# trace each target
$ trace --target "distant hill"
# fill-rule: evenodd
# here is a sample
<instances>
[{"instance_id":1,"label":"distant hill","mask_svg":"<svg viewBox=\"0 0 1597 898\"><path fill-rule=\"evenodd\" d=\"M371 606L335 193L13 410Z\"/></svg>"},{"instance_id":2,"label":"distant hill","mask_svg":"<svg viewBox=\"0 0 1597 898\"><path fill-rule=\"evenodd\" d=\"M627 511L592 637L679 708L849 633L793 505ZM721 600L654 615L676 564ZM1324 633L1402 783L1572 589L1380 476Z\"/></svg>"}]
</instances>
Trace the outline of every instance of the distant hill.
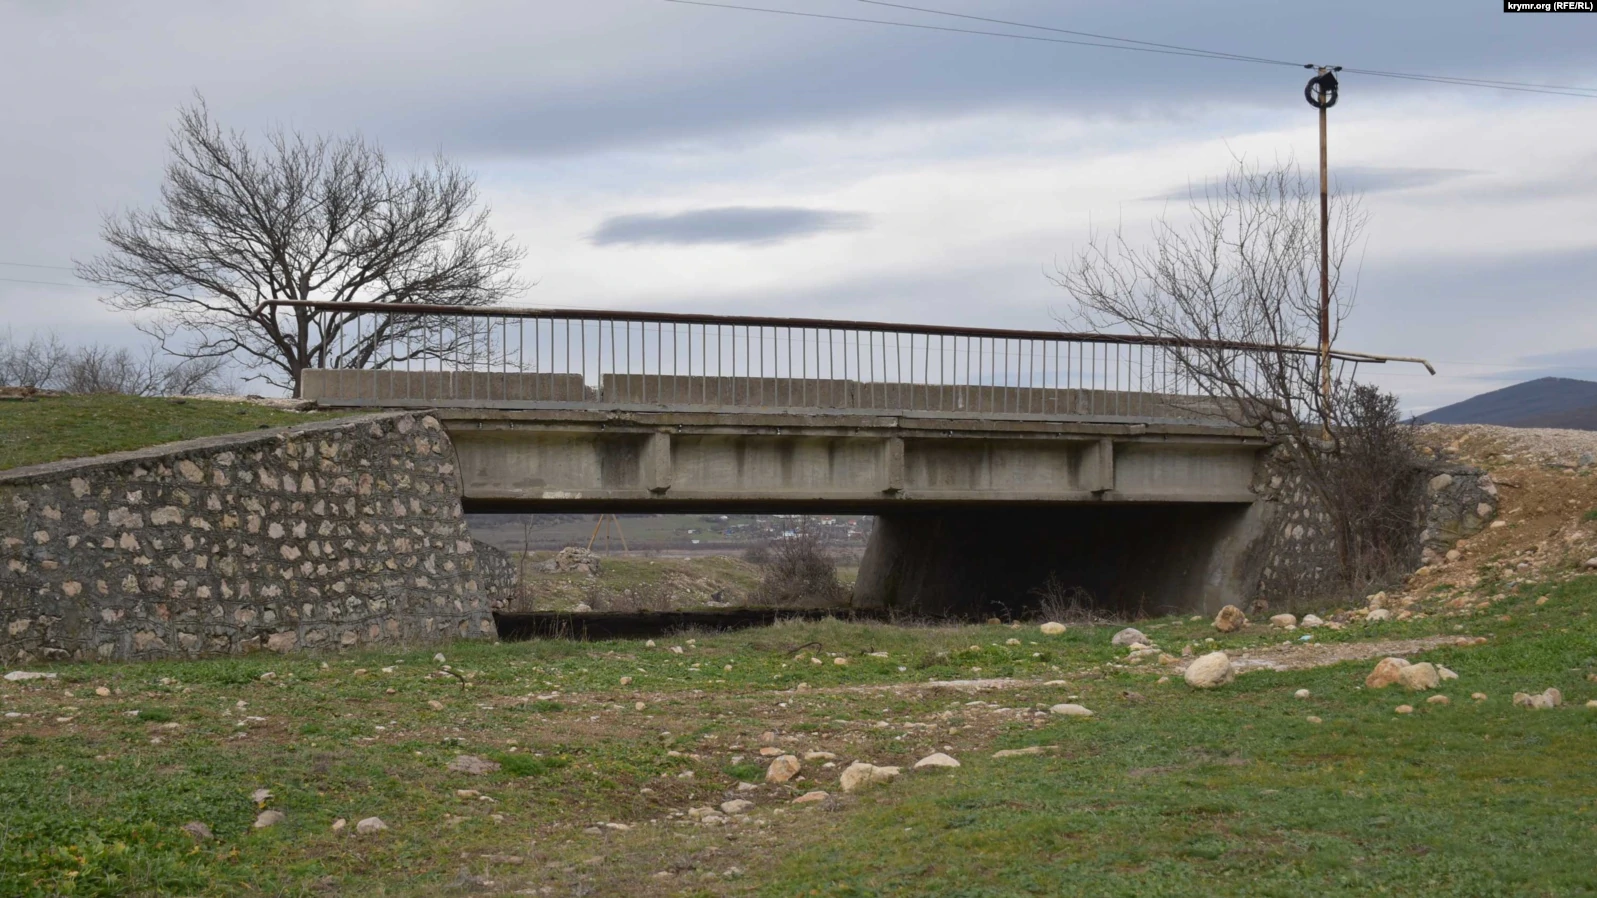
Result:
<instances>
[{"instance_id":1,"label":"distant hill","mask_svg":"<svg viewBox=\"0 0 1597 898\"><path fill-rule=\"evenodd\" d=\"M1563 378L1547 377L1489 392L1419 415L1420 419L1427 422L1449 424L1489 424L1505 426L1597 430L1597 382Z\"/></svg>"}]
</instances>

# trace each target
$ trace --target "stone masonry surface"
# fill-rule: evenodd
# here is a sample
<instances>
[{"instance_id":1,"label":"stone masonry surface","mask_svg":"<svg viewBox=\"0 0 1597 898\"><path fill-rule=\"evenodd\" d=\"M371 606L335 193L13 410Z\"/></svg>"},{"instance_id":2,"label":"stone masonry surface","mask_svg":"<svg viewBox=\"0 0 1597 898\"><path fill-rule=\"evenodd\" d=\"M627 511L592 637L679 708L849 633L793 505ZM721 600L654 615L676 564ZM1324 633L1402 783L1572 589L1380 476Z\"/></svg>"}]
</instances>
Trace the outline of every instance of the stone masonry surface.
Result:
<instances>
[{"instance_id":1,"label":"stone masonry surface","mask_svg":"<svg viewBox=\"0 0 1597 898\"><path fill-rule=\"evenodd\" d=\"M510 566L472 541L463 515L453 446L435 418L422 412L375 415L181 443L0 472L0 665L42 660L149 659L494 636L491 602L511 585L496 582Z\"/></svg>"}]
</instances>

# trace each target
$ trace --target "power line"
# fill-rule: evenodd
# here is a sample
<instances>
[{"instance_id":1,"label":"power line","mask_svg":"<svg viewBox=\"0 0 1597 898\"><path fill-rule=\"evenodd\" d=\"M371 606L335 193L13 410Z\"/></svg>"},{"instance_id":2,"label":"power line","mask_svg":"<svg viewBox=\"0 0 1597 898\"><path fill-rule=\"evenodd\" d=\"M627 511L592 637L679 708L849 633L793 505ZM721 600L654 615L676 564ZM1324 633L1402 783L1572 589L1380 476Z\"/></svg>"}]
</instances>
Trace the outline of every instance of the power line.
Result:
<instances>
[{"instance_id":1,"label":"power line","mask_svg":"<svg viewBox=\"0 0 1597 898\"><path fill-rule=\"evenodd\" d=\"M1301 67L1298 63L1247 58L1215 51L1161 49L1155 46L1131 46L1000 32L844 16L711 2L704 0L664 0L667 2L713 8L737 10L809 18L894 26L936 32L1000 37L1026 41L1094 47L1149 53L1242 62L1266 62L1270 64Z\"/></svg>"},{"instance_id":2,"label":"power line","mask_svg":"<svg viewBox=\"0 0 1597 898\"><path fill-rule=\"evenodd\" d=\"M47 269L67 271L76 271L77 269L66 266L45 265L28 263L21 263L5 261L0 261L0 265L7 266L33 268Z\"/></svg>"},{"instance_id":3,"label":"power line","mask_svg":"<svg viewBox=\"0 0 1597 898\"><path fill-rule=\"evenodd\" d=\"M863 3L918 12L1054 32L1074 34L1127 43L1188 51L1265 64L1294 64L1266 58L1143 41L1109 35L1075 31L1048 26L991 18L879 0L857 0ZM1432 75L1346 67L1345 71L1379 77L1497 88L1529 92L1544 92L1584 97L1597 95L1597 88L1592 88L1439 75Z\"/></svg>"},{"instance_id":4,"label":"power line","mask_svg":"<svg viewBox=\"0 0 1597 898\"><path fill-rule=\"evenodd\" d=\"M1314 68L1313 64L1294 63L1283 60L1166 44L964 14L879 0L859 0L876 5L1024 28L1098 38L1119 43L1107 43L897 21L876 19L694 0L665 0L678 4L817 19L889 26L936 32L973 35L1147 53L1302 68ZM1597 88L1543 84L1412 73L1347 67L1343 71L1375 77L1590 99L1597 99Z\"/></svg>"},{"instance_id":5,"label":"power line","mask_svg":"<svg viewBox=\"0 0 1597 898\"><path fill-rule=\"evenodd\" d=\"M0 277L0 282L20 283L25 284L54 286L61 287L81 289L100 289L90 284L76 284L57 282L52 282ZM50 267L48 266L31 266L34 267Z\"/></svg>"},{"instance_id":6,"label":"power line","mask_svg":"<svg viewBox=\"0 0 1597 898\"><path fill-rule=\"evenodd\" d=\"M985 22L1047 31L1152 47L1182 51L1257 63L1298 67L1302 64L1292 62L1247 55L1138 40L1108 35L999 19L920 7L880 0L858 0L868 4Z\"/></svg>"}]
</instances>

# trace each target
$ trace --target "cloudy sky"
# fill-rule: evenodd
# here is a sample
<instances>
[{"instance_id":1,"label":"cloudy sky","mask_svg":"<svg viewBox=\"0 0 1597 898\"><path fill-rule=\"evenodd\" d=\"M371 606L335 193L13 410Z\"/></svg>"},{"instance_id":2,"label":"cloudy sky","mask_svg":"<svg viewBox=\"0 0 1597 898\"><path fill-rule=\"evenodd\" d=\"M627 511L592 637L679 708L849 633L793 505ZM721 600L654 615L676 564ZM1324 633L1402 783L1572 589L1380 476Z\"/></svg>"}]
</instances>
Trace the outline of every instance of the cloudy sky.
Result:
<instances>
[{"instance_id":1,"label":"cloudy sky","mask_svg":"<svg viewBox=\"0 0 1597 898\"><path fill-rule=\"evenodd\" d=\"M130 341L128 324L73 279L69 266L96 253L102 215L152 203L175 110L199 90L224 124L254 132L273 125L333 133L359 132L402 158L441 151L475 170L497 226L527 248L525 304L861 318L1047 328L1070 301L1043 273L1081 247L1090 227L1123 222L1135 232L1167 207L1163 198L1223 173L1232 158L1315 160L1315 115L1301 98L1306 72L1294 69L697 7L654 0L214 3L9 0L0 6L0 314L16 336L51 328L72 341ZM1363 189L1372 219L1364 248L1357 309L1341 343L1348 349L1432 357L1442 375L1398 368L1379 375L1416 411L1542 373L1597 379L1597 101L1349 75L1333 115L1331 158L1344 183ZM1553 84L1597 84L1597 16L1503 15L1496 0L1349 0L1330 9L1276 0L1097 2L1026 0L923 0L942 9L1294 61ZM846 0L750 0L750 5L927 24L1015 31Z\"/></svg>"}]
</instances>

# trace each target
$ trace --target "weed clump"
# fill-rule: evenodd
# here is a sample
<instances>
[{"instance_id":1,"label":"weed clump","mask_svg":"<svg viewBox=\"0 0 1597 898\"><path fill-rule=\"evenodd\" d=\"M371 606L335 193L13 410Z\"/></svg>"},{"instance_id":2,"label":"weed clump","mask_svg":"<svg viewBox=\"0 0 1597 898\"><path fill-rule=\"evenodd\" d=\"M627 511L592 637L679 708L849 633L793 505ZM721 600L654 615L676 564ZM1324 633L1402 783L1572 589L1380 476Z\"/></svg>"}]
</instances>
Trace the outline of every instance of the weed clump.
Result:
<instances>
[{"instance_id":1,"label":"weed clump","mask_svg":"<svg viewBox=\"0 0 1597 898\"><path fill-rule=\"evenodd\" d=\"M790 537L775 541L767 547L766 559L761 565L763 576L753 595L755 604L776 607L826 607L844 605L850 597L850 591L838 580L836 562L828 553L821 537L808 530L801 530Z\"/></svg>"}]
</instances>

